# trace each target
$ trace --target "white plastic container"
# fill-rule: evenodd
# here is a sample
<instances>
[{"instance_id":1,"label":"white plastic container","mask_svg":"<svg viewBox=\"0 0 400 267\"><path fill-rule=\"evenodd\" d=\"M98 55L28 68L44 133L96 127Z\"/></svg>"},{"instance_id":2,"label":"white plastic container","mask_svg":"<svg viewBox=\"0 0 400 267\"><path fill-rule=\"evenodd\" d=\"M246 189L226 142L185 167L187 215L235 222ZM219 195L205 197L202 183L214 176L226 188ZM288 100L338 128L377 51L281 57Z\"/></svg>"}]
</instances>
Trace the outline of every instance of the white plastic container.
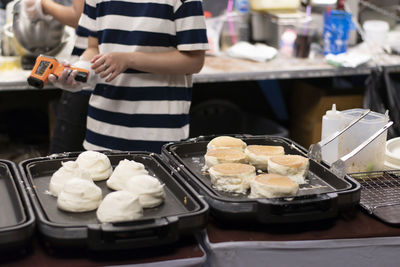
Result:
<instances>
[{"instance_id":1,"label":"white plastic container","mask_svg":"<svg viewBox=\"0 0 400 267\"><path fill-rule=\"evenodd\" d=\"M251 0L250 3L251 10L256 11L262 11L262 12L279 9L279 10L290 9L298 9L300 5L300 0L278 0L280 1L272 0Z\"/></svg>"},{"instance_id":2,"label":"white plastic container","mask_svg":"<svg viewBox=\"0 0 400 267\"><path fill-rule=\"evenodd\" d=\"M358 122L347 130L339 137L338 152L338 157L342 157L352 151L385 125L388 121L388 115L370 111L371 112ZM345 162L346 166L346 172L349 173L373 171L378 170L384 170L384 165L386 150L387 131L386 131L368 145L352 158ZM364 110L362 109L349 109L349 110L340 111L342 116L341 123L342 130L345 127L356 118L359 117Z\"/></svg>"},{"instance_id":3,"label":"white plastic container","mask_svg":"<svg viewBox=\"0 0 400 267\"><path fill-rule=\"evenodd\" d=\"M322 125L321 140L322 140L341 130L341 126L340 122L341 116L341 112L336 109L336 104L333 104L331 110L326 111L326 114L322 118ZM322 155L322 160L330 164L331 164L338 159L338 139L336 138L328 144L322 147L321 151Z\"/></svg>"},{"instance_id":4,"label":"white plastic container","mask_svg":"<svg viewBox=\"0 0 400 267\"><path fill-rule=\"evenodd\" d=\"M389 26L388 22L381 20L368 20L363 23L363 24L365 43L366 41L369 45L381 47L385 45L387 41L387 38L389 30Z\"/></svg>"}]
</instances>

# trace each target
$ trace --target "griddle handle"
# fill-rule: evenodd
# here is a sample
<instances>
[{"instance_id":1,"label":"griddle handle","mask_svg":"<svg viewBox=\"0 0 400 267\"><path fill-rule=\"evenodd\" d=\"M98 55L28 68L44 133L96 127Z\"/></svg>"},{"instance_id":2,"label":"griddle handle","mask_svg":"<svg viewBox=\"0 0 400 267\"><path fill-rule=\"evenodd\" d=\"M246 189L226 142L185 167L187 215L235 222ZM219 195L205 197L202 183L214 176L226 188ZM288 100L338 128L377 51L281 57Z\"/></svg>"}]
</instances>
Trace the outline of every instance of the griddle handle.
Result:
<instances>
[{"instance_id":1,"label":"griddle handle","mask_svg":"<svg viewBox=\"0 0 400 267\"><path fill-rule=\"evenodd\" d=\"M326 194L316 195L310 198L293 200L293 202L289 201L283 203L281 202L273 203L266 201L264 204L261 200L261 203L266 205L260 205L258 214L260 221L271 222L295 222L310 221L311 216L313 220L326 219L336 217L338 213L338 197L337 193L328 193Z\"/></svg>"},{"instance_id":2,"label":"griddle handle","mask_svg":"<svg viewBox=\"0 0 400 267\"><path fill-rule=\"evenodd\" d=\"M175 216L162 218L146 220L142 220L120 223L108 223L88 225L88 245L92 250L117 249L129 249L157 245L177 241L179 236L178 225L179 219Z\"/></svg>"}]
</instances>

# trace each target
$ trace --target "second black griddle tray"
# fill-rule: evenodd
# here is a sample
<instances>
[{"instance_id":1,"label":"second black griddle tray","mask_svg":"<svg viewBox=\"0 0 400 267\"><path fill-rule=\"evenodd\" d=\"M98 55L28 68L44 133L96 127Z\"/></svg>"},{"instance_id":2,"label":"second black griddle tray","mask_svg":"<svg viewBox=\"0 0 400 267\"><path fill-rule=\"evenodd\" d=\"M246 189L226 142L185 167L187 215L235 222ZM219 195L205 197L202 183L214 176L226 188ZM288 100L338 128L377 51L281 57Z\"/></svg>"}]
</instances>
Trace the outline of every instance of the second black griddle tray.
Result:
<instances>
[{"instance_id":1,"label":"second black griddle tray","mask_svg":"<svg viewBox=\"0 0 400 267\"><path fill-rule=\"evenodd\" d=\"M389 170L385 171L380 171L356 173L348 174L361 184L361 194L360 205L365 211L386 223L396 226L400 226L400 170Z\"/></svg>"},{"instance_id":2,"label":"second black griddle tray","mask_svg":"<svg viewBox=\"0 0 400 267\"><path fill-rule=\"evenodd\" d=\"M30 204L23 182L17 170L17 166L13 162L6 160L0 160L0 243L0 254L8 252L18 252L19 250L23 250L29 246L35 229L35 220L33 208Z\"/></svg>"},{"instance_id":3,"label":"second black griddle tray","mask_svg":"<svg viewBox=\"0 0 400 267\"><path fill-rule=\"evenodd\" d=\"M62 211L57 208L56 198L48 193L49 184L52 174L60 168L62 162L76 159L79 153L66 153L25 160L18 165L24 179L31 189L30 196L35 211L37 215L37 224L39 232L50 246L55 248L66 247L83 247L93 250L109 250L141 248L166 244L177 241L181 235L192 233L205 227L208 217L208 204L198 196L179 174L164 163L160 156L152 153L144 152L120 152L102 151L110 160L113 167L117 166L120 160L127 159L142 163L150 174L158 178L165 186L165 202L156 208L144 209L144 216L139 220L117 223L101 223L97 220L96 211L76 213ZM111 191L107 186L105 181L94 182L102 189L103 197Z\"/></svg>"},{"instance_id":4,"label":"second black griddle tray","mask_svg":"<svg viewBox=\"0 0 400 267\"><path fill-rule=\"evenodd\" d=\"M162 155L169 159L171 165L175 166L195 189L206 199L210 206L210 210L215 217L225 220L236 220L251 219L255 222L266 223L286 223L312 221L336 217L342 211L351 211L358 205L360 198L360 184L353 179L347 176L342 180L334 174L323 164L310 160L309 171L306 178L308 184L301 185L298 194L293 198L264 198L250 199L248 195L228 193L216 190L212 185L208 173L204 171L204 156L206 152L208 142L218 136L203 136L180 142L173 142L163 146ZM241 139L249 145L278 145L283 146L286 154L296 154L307 157L307 151L296 143L284 137L272 136L230 135Z\"/></svg>"}]
</instances>

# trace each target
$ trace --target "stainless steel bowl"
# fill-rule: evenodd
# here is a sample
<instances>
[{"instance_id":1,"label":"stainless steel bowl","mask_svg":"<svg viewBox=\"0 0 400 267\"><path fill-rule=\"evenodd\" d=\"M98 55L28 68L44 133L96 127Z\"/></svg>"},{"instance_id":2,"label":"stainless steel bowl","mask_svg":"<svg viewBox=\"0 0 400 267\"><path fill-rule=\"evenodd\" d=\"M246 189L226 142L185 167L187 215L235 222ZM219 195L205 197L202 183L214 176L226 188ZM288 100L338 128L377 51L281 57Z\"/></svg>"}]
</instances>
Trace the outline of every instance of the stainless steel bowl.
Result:
<instances>
[{"instance_id":1,"label":"stainless steel bowl","mask_svg":"<svg viewBox=\"0 0 400 267\"><path fill-rule=\"evenodd\" d=\"M14 35L17 40L22 47L28 51L28 53L33 55L46 54L60 46L63 38L65 26L53 18L47 19L40 19L33 21L28 18L21 13L21 6L20 1L17 1L14 6L13 13L13 29Z\"/></svg>"}]
</instances>

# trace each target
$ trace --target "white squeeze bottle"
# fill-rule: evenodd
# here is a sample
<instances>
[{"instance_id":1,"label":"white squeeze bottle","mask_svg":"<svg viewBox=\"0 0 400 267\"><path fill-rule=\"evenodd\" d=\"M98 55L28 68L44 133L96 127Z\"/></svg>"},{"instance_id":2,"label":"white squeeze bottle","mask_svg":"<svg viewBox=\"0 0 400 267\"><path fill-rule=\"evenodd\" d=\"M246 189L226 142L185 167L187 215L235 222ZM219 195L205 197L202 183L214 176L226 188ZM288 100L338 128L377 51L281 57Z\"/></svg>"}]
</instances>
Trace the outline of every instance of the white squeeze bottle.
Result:
<instances>
[{"instance_id":1,"label":"white squeeze bottle","mask_svg":"<svg viewBox=\"0 0 400 267\"><path fill-rule=\"evenodd\" d=\"M336 104L333 104L331 110L327 110L325 115L322 118L322 125L321 140L328 137L334 133L340 130L340 121L341 115L340 111L336 111ZM323 160L330 164L334 163L338 158L338 137L328 144L322 147L321 151Z\"/></svg>"}]
</instances>

